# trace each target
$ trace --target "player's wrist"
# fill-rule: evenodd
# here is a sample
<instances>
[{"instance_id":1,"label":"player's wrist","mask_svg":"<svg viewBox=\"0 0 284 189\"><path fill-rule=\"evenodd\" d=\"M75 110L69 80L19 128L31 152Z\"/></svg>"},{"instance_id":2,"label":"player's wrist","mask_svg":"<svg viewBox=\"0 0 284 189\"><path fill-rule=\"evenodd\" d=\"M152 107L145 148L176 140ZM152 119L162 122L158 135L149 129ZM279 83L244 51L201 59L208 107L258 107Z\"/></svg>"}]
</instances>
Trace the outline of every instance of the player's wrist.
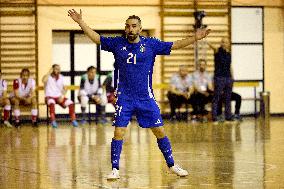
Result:
<instances>
[{"instance_id":1,"label":"player's wrist","mask_svg":"<svg viewBox=\"0 0 284 189\"><path fill-rule=\"evenodd\" d=\"M84 22L82 18L80 20L79 18L76 22L81 26Z\"/></svg>"}]
</instances>

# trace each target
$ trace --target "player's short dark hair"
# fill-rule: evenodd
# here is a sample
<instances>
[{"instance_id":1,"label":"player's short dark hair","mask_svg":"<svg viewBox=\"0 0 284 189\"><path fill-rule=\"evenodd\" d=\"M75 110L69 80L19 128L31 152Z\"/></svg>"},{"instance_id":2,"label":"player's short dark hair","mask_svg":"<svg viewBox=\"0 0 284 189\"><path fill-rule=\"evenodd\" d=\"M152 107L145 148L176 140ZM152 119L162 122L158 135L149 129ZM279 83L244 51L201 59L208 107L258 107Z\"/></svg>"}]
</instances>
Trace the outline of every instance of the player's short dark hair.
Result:
<instances>
[{"instance_id":1,"label":"player's short dark hair","mask_svg":"<svg viewBox=\"0 0 284 189\"><path fill-rule=\"evenodd\" d=\"M141 21L140 17L135 15L130 15L132 16L129 16L127 20L132 19L137 19L140 25L141 25Z\"/></svg>"},{"instance_id":2,"label":"player's short dark hair","mask_svg":"<svg viewBox=\"0 0 284 189\"><path fill-rule=\"evenodd\" d=\"M56 68L54 67L59 66L58 64L54 64L53 63L52 68Z\"/></svg>"},{"instance_id":3,"label":"player's short dark hair","mask_svg":"<svg viewBox=\"0 0 284 189\"><path fill-rule=\"evenodd\" d=\"M200 59L199 58L198 63L203 62L207 65L207 61L204 59Z\"/></svg>"},{"instance_id":4,"label":"player's short dark hair","mask_svg":"<svg viewBox=\"0 0 284 189\"><path fill-rule=\"evenodd\" d=\"M89 72L91 70L95 69L96 71L96 67L92 66L90 66L87 68L87 72Z\"/></svg>"},{"instance_id":5,"label":"player's short dark hair","mask_svg":"<svg viewBox=\"0 0 284 189\"><path fill-rule=\"evenodd\" d=\"M25 74L25 72L28 73L30 76L30 70L27 68L23 68L21 71L20 75L22 76L24 72Z\"/></svg>"}]
</instances>

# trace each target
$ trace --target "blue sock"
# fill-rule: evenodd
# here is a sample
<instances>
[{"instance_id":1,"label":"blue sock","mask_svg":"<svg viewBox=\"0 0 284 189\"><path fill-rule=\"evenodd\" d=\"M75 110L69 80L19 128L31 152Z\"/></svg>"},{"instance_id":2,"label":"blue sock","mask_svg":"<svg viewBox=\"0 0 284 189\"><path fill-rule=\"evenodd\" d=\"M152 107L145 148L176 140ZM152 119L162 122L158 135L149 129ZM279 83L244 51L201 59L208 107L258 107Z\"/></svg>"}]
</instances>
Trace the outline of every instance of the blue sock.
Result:
<instances>
[{"instance_id":1,"label":"blue sock","mask_svg":"<svg viewBox=\"0 0 284 189\"><path fill-rule=\"evenodd\" d=\"M111 146L111 157L112 169L115 168L119 170L119 165L120 155L122 150L123 140L118 140L112 139Z\"/></svg>"},{"instance_id":2,"label":"blue sock","mask_svg":"<svg viewBox=\"0 0 284 189\"><path fill-rule=\"evenodd\" d=\"M164 138L158 139L157 140L157 141L159 148L163 154L165 159L168 166L169 167L175 166L174 165L174 158L173 160L171 145L169 139L165 136Z\"/></svg>"}]
</instances>

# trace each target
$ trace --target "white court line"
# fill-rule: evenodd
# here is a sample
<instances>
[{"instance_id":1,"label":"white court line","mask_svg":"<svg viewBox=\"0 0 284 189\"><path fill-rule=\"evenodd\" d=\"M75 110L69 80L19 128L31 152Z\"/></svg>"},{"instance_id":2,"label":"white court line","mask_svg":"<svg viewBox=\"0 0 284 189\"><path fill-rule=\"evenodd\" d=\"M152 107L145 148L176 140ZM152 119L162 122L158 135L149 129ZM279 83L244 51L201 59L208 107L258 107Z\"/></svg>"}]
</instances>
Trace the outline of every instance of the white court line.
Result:
<instances>
[{"instance_id":1,"label":"white court line","mask_svg":"<svg viewBox=\"0 0 284 189\"><path fill-rule=\"evenodd\" d=\"M172 188L172 186L156 186L154 187L161 188ZM179 186L175 186L178 187L189 187L193 185L177 185ZM174 186L173 188L175 188Z\"/></svg>"},{"instance_id":2,"label":"white court line","mask_svg":"<svg viewBox=\"0 0 284 189\"><path fill-rule=\"evenodd\" d=\"M240 183L244 184L254 184L256 182L246 181L244 181Z\"/></svg>"},{"instance_id":3,"label":"white court line","mask_svg":"<svg viewBox=\"0 0 284 189\"><path fill-rule=\"evenodd\" d=\"M205 184L199 184L202 186L212 186L212 184L208 184L204 183Z\"/></svg>"},{"instance_id":4,"label":"white court line","mask_svg":"<svg viewBox=\"0 0 284 189\"><path fill-rule=\"evenodd\" d=\"M158 188L168 188L170 186L155 186Z\"/></svg>"},{"instance_id":5,"label":"white court line","mask_svg":"<svg viewBox=\"0 0 284 189\"><path fill-rule=\"evenodd\" d=\"M95 184L91 184L91 185L99 188L112 189L112 187L108 187L103 185Z\"/></svg>"},{"instance_id":6,"label":"white court line","mask_svg":"<svg viewBox=\"0 0 284 189\"><path fill-rule=\"evenodd\" d=\"M223 175L230 175L232 173L220 173Z\"/></svg>"},{"instance_id":7,"label":"white court line","mask_svg":"<svg viewBox=\"0 0 284 189\"><path fill-rule=\"evenodd\" d=\"M268 180L263 181L266 183L274 183L276 181Z\"/></svg>"}]
</instances>

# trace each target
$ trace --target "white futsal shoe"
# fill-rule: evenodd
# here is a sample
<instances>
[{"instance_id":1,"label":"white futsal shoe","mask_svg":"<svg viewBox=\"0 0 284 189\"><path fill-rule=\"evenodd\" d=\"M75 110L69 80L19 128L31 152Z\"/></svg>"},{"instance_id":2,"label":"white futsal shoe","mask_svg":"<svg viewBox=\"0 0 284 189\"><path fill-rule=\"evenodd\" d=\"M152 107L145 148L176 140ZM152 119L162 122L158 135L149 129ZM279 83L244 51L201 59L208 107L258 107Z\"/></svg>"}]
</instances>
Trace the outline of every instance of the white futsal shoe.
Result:
<instances>
[{"instance_id":1,"label":"white futsal shoe","mask_svg":"<svg viewBox=\"0 0 284 189\"><path fill-rule=\"evenodd\" d=\"M120 178L119 174L119 170L118 170L115 168L113 168L111 172L107 177L107 180L116 180Z\"/></svg>"},{"instance_id":2,"label":"white futsal shoe","mask_svg":"<svg viewBox=\"0 0 284 189\"><path fill-rule=\"evenodd\" d=\"M12 126L9 121L4 121L4 125L9 128L12 128Z\"/></svg>"},{"instance_id":3,"label":"white futsal shoe","mask_svg":"<svg viewBox=\"0 0 284 189\"><path fill-rule=\"evenodd\" d=\"M170 167L171 172L181 177L184 177L188 175L188 171L187 171L183 169L177 164L173 165L175 166Z\"/></svg>"}]
</instances>

